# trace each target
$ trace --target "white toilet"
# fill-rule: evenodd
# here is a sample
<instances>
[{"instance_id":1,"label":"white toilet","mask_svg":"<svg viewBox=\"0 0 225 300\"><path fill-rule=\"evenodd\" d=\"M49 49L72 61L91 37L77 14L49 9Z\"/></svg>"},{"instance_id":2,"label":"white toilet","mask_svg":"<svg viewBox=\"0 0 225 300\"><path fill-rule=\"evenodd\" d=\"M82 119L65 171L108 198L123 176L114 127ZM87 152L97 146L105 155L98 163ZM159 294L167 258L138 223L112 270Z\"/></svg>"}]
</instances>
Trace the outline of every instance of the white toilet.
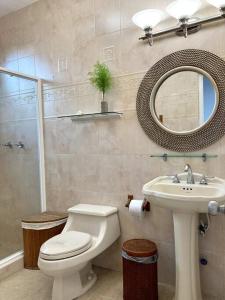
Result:
<instances>
[{"instance_id":1,"label":"white toilet","mask_svg":"<svg viewBox=\"0 0 225 300\"><path fill-rule=\"evenodd\" d=\"M52 295L52 300L71 300L78 297L83 294L92 287L96 280L96 276L92 269L91 260L101 253L120 237L120 229L117 208L109 206L82 204L78 204L68 210L69 214L68 220L62 233L50 239L42 245L39 256L38 265L41 271L46 274L54 277L54 281Z\"/></svg>"}]
</instances>

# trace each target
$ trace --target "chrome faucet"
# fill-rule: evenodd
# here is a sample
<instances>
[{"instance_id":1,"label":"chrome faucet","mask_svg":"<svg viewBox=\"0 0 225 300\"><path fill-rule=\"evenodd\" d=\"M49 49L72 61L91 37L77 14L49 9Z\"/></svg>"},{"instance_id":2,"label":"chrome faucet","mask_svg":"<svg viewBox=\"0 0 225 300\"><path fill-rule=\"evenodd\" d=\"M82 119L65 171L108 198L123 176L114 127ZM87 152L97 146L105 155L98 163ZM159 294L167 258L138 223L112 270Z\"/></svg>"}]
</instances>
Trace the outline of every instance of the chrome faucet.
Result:
<instances>
[{"instance_id":1,"label":"chrome faucet","mask_svg":"<svg viewBox=\"0 0 225 300\"><path fill-rule=\"evenodd\" d=\"M191 166L188 164L186 164L185 167L184 172L187 172L187 184L195 184L195 182Z\"/></svg>"},{"instance_id":2,"label":"chrome faucet","mask_svg":"<svg viewBox=\"0 0 225 300\"><path fill-rule=\"evenodd\" d=\"M11 149L13 148L13 144L11 142L7 142L7 143L2 145L2 146L7 147Z\"/></svg>"},{"instance_id":3,"label":"chrome faucet","mask_svg":"<svg viewBox=\"0 0 225 300\"><path fill-rule=\"evenodd\" d=\"M19 143L15 144L15 146L21 149L24 149L24 144L21 142L17 142Z\"/></svg>"}]
</instances>

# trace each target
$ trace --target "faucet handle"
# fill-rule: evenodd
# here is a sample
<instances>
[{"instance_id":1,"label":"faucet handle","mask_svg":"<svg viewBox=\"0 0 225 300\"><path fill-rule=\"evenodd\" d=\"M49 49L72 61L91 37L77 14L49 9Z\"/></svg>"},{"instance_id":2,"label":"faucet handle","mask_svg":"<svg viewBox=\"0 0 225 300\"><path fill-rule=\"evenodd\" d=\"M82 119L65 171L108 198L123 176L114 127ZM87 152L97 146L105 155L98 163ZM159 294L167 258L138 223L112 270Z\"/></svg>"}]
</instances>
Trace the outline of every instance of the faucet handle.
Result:
<instances>
[{"instance_id":1,"label":"faucet handle","mask_svg":"<svg viewBox=\"0 0 225 300\"><path fill-rule=\"evenodd\" d=\"M202 175L201 179L200 180L199 184L204 185L208 185L208 179L212 179L215 177L211 176Z\"/></svg>"},{"instance_id":2,"label":"faucet handle","mask_svg":"<svg viewBox=\"0 0 225 300\"><path fill-rule=\"evenodd\" d=\"M175 183L180 183L180 178L179 180L178 174L173 174L175 175L167 175L168 177L172 177L172 182Z\"/></svg>"},{"instance_id":3,"label":"faucet handle","mask_svg":"<svg viewBox=\"0 0 225 300\"><path fill-rule=\"evenodd\" d=\"M11 149L13 148L13 144L10 142L5 143L7 144L2 144L2 146L7 147Z\"/></svg>"},{"instance_id":4,"label":"faucet handle","mask_svg":"<svg viewBox=\"0 0 225 300\"><path fill-rule=\"evenodd\" d=\"M177 174L176 173L173 177L173 183L180 183L180 180Z\"/></svg>"},{"instance_id":5,"label":"faucet handle","mask_svg":"<svg viewBox=\"0 0 225 300\"><path fill-rule=\"evenodd\" d=\"M15 144L15 146L21 149L24 149L25 147L23 143L21 142L17 142L19 143Z\"/></svg>"}]
</instances>

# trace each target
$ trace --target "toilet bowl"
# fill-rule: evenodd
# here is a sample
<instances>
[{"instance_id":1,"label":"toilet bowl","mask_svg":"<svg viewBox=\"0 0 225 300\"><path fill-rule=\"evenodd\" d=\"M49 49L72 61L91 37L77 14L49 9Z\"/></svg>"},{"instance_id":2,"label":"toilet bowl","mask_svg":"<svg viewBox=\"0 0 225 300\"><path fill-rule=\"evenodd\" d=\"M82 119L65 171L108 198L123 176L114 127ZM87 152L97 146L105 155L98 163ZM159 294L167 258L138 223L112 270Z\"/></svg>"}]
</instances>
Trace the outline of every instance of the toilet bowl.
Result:
<instances>
[{"instance_id":1,"label":"toilet bowl","mask_svg":"<svg viewBox=\"0 0 225 300\"><path fill-rule=\"evenodd\" d=\"M107 248L120 237L120 229L117 208L109 206L82 204L78 204L68 210L69 216L64 229L62 233L50 239L41 246L38 262L39 269L47 275L54 277L52 296L52 300L72 300L82 295L92 287L96 280L96 275L92 269L91 260L103 252Z\"/></svg>"}]
</instances>

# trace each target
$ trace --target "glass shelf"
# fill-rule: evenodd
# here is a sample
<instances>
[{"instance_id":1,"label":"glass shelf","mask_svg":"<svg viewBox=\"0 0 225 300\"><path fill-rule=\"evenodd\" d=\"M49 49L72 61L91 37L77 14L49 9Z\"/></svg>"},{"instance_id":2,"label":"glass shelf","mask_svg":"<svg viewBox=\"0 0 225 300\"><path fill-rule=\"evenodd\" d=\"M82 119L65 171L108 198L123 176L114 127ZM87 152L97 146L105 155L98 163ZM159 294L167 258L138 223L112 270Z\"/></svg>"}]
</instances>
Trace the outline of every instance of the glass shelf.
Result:
<instances>
[{"instance_id":1,"label":"glass shelf","mask_svg":"<svg viewBox=\"0 0 225 300\"><path fill-rule=\"evenodd\" d=\"M163 153L165 154L154 155L150 155L150 157L155 158L161 158L165 161L167 161L169 157L170 158L201 158L203 161L204 163L207 159L212 158L216 158L219 156L217 155L208 154L204 153L200 154L191 153L185 154L187 153L179 154L173 154Z\"/></svg>"},{"instance_id":2,"label":"glass shelf","mask_svg":"<svg viewBox=\"0 0 225 300\"><path fill-rule=\"evenodd\" d=\"M68 115L57 117L60 118L71 118L72 121L88 120L93 119L101 119L116 118L120 118L123 114L124 113L116 112L108 112L104 113L90 113L90 114Z\"/></svg>"}]
</instances>

